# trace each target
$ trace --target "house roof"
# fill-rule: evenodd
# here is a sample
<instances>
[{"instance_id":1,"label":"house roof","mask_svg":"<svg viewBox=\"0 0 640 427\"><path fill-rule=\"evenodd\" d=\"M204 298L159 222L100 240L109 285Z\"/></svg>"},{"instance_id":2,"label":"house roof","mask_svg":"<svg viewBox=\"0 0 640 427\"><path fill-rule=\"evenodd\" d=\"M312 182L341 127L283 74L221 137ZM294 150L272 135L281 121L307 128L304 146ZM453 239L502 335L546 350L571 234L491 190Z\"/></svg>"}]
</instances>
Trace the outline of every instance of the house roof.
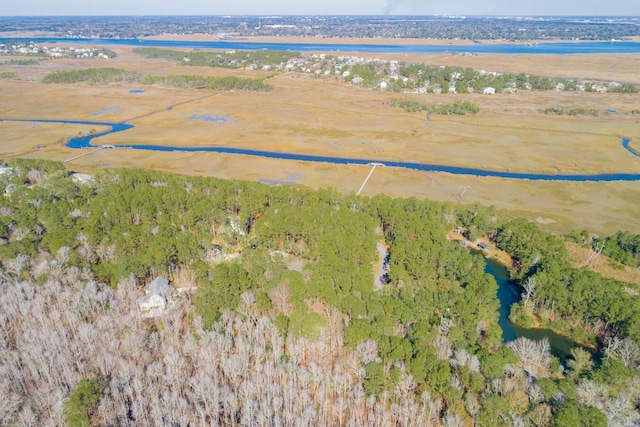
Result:
<instances>
[{"instance_id":1,"label":"house roof","mask_svg":"<svg viewBox=\"0 0 640 427\"><path fill-rule=\"evenodd\" d=\"M91 175L80 173L73 173L71 176L75 181L83 183L84 182L88 182L93 180L93 176Z\"/></svg>"},{"instance_id":2,"label":"house roof","mask_svg":"<svg viewBox=\"0 0 640 427\"><path fill-rule=\"evenodd\" d=\"M16 168L8 167L0 167L0 175L8 174L15 175L19 172L18 171Z\"/></svg>"},{"instance_id":3,"label":"house roof","mask_svg":"<svg viewBox=\"0 0 640 427\"><path fill-rule=\"evenodd\" d=\"M169 281L162 277L156 277L152 282L145 286L145 290L147 294L147 296L156 295L160 296L164 298L168 295L170 290Z\"/></svg>"}]
</instances>

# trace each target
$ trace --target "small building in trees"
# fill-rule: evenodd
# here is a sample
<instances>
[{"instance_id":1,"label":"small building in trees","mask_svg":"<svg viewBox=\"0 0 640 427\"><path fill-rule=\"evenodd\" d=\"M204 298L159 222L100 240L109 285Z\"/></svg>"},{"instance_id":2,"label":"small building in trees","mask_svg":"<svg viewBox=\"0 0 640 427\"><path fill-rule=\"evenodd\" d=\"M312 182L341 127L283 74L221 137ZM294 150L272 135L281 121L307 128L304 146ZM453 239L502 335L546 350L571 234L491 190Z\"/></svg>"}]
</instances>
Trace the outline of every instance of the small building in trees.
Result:
<instances>
[{"instance_id":1,"label":"small building in trees","mask_svg":"<svg viewBox=\"0 0 640 427\"><path fill-rule=\"evenodd\" d=\"M167 279L160 277L158 277L145 286L146 295L138 300L139 307L143 317L155 317L161 315L164 311L171 295L171 288Z\"/></svg>"},{"instance_id":2,"label":"small building in trees","mask_svg":"<svg viewBox=\"0 0 640 427\"><path fill-rule=\"evenodd\" d=\"M8 167L0 167L0 175L5 176L14 177L12 176L16 176L20 173L19 172L16 168Z\"/></svg>"},{"instance_id":3,"label":"small building in trees","mask_svg":"<svg viewBox=\"0 0 640 427\"><path fill-rule=\"evenodd\" d=\"M479 249L485 252L487 252L489 249L489 245L484 242L480 241L477 245Z\"/></svg>"},{"instance_id":4,"label":"small building in trees","mask_svg":"<svg viewBox=\"0 0 640 427\"><path fill-rule=\"evenodd\" d=\"M93 181L93 176L91 175L80 173L73 173L72 172L71 177L75 182L83 184L88 183Z\"/></svg>"}]
</instances>

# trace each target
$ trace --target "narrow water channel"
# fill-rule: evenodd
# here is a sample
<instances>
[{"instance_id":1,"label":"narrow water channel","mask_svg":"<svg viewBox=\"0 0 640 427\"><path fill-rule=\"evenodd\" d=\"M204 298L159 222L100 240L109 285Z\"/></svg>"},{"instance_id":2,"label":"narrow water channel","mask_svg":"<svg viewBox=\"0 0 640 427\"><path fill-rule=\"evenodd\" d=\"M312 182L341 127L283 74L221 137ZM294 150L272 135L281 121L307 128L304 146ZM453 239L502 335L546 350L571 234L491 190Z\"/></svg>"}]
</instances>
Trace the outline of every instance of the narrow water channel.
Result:
<instances>
[{"instance_id":1,"label":"narrow water channel","mask_svg":"<svg viewBox=\"0 0 640 427\"><path fill-rule=\"evenodd\" d=\"M109 145L104 148L124 148L140 150L167 152L209 152L227 154L237 154L254 156L266 158L312 162L352 165L377 165L431 172L443 172L458 175L468 175L472 176L549 181L595 182L630 181L640 181L640 173L634 172L605 173L597 174L551 174L499 171L454 166L395 161L386 161L382 163L375 159L367 159L340 157L305 155L305 154L213 146L197 147L165 146L133 144L125 147ZM67 143L67 147L78 149L99 147L92 144L92 140L113 133L125 131L135 127L125 122L116 123L89 121L42 119L6 119L0 118L0 121L44 123L60 123L111 127L110 129L102 132L83 136L70 138ZM629 139L621 138L621 142L624 148L634 155L634 150L629 147Z\"/></svg>"},{"instance_id":2,"label":"narrow water channel","mask_svg":"<svg viewBox=\"0 0 640 427\"><path fill-rule=\"evenodd\" d=\"M493 276L498 284L498 298L500 302L499 313L499 324L503 332L503 342L507 342L512 341L520 337L525 337L534 340L548 339L550 344L552 354L562 360L566 360L570 355L571 349L580 345L548 329L527 329L519 327L509 320L509 314L512 305L520 300L519 290L515 284L509 280L509 275L506 268L491 258L486 259L485 271ZM593 351L587 348L584 348L589 351Z\"/></svg>"}]
</instances>

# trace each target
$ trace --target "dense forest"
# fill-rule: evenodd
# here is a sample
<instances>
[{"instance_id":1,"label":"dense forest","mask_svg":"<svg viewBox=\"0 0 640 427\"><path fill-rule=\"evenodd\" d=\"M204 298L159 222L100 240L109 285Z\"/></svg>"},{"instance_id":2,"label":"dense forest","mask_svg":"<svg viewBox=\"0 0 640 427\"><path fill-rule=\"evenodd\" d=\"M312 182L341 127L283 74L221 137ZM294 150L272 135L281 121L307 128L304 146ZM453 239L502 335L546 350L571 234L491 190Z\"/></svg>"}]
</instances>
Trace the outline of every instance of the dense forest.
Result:
<instances>
[{"instance_id":1,"label":"dense forest","mask_svg":"<svg viewBox=\"0 0 640 427\"><path fill-rule=\"evenodd\" d=\"M455 206L422 200L343 195L329 189L318 190L124 169L101 171L89 181L77 180L61 163L12 158L0 176L3 193L0 204L0 425L259 425L378 425L579 426L630 425L639 419L640 395L640 305L631 285L605 279L589 270L572 268L561 238L545 233L531 223L483 206ZM487 237L513 257L511 272L524 297L511 316L522 322L547 322L554 328L599 348L595 355L578 347L565 362L552 356L548 342L521 338L504 344L498 321L497 284L484 270L484 259L444 236L455 227L462 227L470 238ZM158 276L169 278L173 292L163 313L154 317L143 316L139 303L145 285ZM388 256L388 274L376 281L382 247Z\"/></svg>"}]
</instances>

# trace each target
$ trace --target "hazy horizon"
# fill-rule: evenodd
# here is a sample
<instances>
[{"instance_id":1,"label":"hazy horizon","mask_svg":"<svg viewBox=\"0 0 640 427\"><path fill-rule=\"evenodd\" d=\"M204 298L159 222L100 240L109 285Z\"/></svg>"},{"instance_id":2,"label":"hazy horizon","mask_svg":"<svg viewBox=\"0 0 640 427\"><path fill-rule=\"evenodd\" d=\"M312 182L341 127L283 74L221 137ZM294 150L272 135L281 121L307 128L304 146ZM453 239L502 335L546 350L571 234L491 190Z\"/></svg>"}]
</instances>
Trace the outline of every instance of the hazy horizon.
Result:
<instances>
[{"instance_id":1,"label":"hazy horizon","mask_svg":"<svg viewBox=\"0 0 640 427\"><path fill-rule=\"evenodd\" d=\"M406 16L459 15L470 16L561 16L636 17L640 16L640 3L635 0L621 0L612 5L595 0L585 0L578 5L569 0L540 0L536 2L516 4L507 0L491 0L481 3L470 0L461 0L454 3L441 0L435 0L425 3L415 0L353 0L349 2L335 0L313 3L303 3L291 0L273 0L267 4L254 0L221 0L214 3L201 0L187 0L163 2L144 0L133 2L126 0L113 0L109 2L90 3L77 0L64 0L54 3L42 0L26 0L7 4L0 11L0 16L180 16L257 16L261 15L274 16L307 15L365 15L376 16L383 15Z\"/></svg>"},{"instance_id":2,"label":"hazy horizon","mask_svg":"<svg viewBox=\"0 0 640 427\"><path fill-rule=\"evenodd\" d=\"M589 15L583 14L502 14L441 14L437 13L431 14L424 14L366 13L314 13L266 14L257 13L253 14L206 14L188 13L146 14L107 13L103 14L16 14L12 15L0 14L3 17L83 17L169 17L173 16L186 17L255 17L259 17L265 19L287 17L292 17L317 16L322 17L345 16L378 17L393 17L397 18L408 17L447 17L454 18L458 17L467 18L479 17L498 18L525 18L558 17L593 18L622 18L631 19L636 18L640 21L640 15L604 15L593 14Z\"/></svg>"}]
</instances>

